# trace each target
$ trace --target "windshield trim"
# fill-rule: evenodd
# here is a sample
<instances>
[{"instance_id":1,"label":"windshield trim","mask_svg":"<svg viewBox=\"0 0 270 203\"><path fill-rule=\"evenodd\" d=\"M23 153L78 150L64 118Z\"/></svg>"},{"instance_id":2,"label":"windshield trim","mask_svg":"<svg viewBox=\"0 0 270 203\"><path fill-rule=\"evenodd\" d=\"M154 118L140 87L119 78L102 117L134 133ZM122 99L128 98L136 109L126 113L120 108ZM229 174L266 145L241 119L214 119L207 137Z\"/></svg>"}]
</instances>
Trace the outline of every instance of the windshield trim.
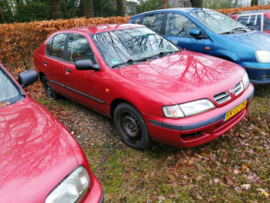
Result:
<instances>
[{"instance_id":1,"label":"windshield trim","mask_svg":"<svg viewBox=\"0 0 270 203\"><path fill-rule=\"evenodd\" d=\"M133 28L126 28L114 30L107 31L95 33L90 34L90 37L98 51L103 61L106 65L107 67L111 69L116 69L112 67L114 66L112 64L112 66L108 64L100 49L97 45L95 41L94 39L93 41L93 36L99 34L113 32L117 31L126 30L138 29L138 28L138 27L135 27ZM165 40L167 41L171 44L176 48L177 48L180 53L182 50L181 48L177 46L167 39L161 35L152 30L150 30L161 37ZM157 58L152 58L148 60L150 60L155 60L159 58L163 57L165 56L161 56ZM142 25L142 26L139 27L139 29L140 28L145 28L150 29L148 28L147 27ZM148 61L147 59L147 61L141 61L137 63L144 63Z\"/></svg>"}]
</instances>

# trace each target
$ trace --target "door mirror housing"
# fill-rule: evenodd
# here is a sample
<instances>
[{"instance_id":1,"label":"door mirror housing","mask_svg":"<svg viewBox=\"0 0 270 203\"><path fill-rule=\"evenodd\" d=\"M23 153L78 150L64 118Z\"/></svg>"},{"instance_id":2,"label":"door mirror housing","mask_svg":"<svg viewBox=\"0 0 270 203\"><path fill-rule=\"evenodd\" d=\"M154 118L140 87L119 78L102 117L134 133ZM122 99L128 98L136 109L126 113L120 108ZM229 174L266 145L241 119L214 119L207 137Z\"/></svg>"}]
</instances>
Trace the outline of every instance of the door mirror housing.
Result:
<instances>
[{"instance_id":1,"label":"door mirror housing","mask_svg":"<svg viewBox=\"0 0 270 203\"><path fill-rule=\"evenodd\" d=\"M83 60L79 60L75 62L75 66L77 70L92 70L99 71L100 69L99 65L97 64L93 64L92 60L88 59L81 59Z\"/></svg>"},{"instance_id":2,"label":"door mirror housing","mask_svg":"<svg viewBox=\"0 0 270 203\"><path fill-rule=\"evenodd\" d=\"M189 34L194 37L198 38L202 38L203 37L202 34L201 30L197 29L194 29L190 30Z\"/></svg>"},{"instance_id":3,"label":"door mirror housing","mask_svg":"<svg viewBox=\"0 0 270 203\"><path fill-rule=\"evenodd\" d=\"M23 86L23 88L28 86L32 84L38 80L38 75L36 71L34 70L28 70L30 71L25 71L19 74L18 79L18 81L21 86L22 88Z\"/></svg>"}]
</instances>

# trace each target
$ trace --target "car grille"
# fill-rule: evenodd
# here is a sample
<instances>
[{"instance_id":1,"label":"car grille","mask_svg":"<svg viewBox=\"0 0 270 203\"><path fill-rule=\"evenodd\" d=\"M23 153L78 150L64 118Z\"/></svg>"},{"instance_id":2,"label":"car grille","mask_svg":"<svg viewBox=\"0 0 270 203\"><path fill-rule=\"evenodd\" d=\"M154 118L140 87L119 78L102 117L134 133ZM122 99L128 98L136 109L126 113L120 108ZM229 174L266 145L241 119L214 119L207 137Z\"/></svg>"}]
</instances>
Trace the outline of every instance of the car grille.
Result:
<instances>
[{"instance_id":1,"label":"car grille","mask_svg":"<svg viewBox=\"0 0 270 203\"><path fill-rule=\"evenodd\" d=\"M231 97L229 93L227 92L222 92L213 96L214 100L219 104L221 104L231 99ZM243 90L243 86L242 82L240 82L236 84L233 90L234 91L230 93L234 93L236 95L240 94Z\"/></svg>"},{"instance_id":2,"label":"car grille","mask_svg":"<svg viewBox=\"0 0 270 203\"><path fill-rule=\"evenodd\" d=\"M243 86L242 82L240 82L235 86L234 91L236 96L237 95L243 91Z\"/></svg>"},{"instance_id":3,"label":"car grille","mask_svg":"<svg viewBox=\"0 0 270 203\"><path fill-rule=\"evenodd\" d=\"M221 92L223 93L220 93L216 95L213 96L215 97L213 97L215 101L219 104L220 104L232 98L230 97L229 93L225 92Z\"/></svg>"}]
</instances>

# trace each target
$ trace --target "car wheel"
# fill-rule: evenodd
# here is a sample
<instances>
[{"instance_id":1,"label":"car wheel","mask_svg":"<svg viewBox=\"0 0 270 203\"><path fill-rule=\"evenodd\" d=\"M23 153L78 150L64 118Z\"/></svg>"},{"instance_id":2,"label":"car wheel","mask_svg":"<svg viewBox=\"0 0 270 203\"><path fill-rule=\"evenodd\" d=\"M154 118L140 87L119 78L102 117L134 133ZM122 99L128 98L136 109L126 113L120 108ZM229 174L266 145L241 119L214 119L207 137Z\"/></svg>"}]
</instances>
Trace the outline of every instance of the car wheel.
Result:
<instances>
[{"instance_id":1,"label":"car wheel","mask_svg":"<svg viewBox=\"0 0 270 203\"><path fill-rule=\"evenodd\" d=\"M114 122L117 130L120 136L122 141L127 145L132 148L139 150L147 149L151 147L153 142L150 136L149 135L147 127L141 115L136 108L131 105L127 103L120 103L116 108L114 114Z\"/></svg>"},{"instance_id":2,"label":"car wheel","mask_svg":"<svg viewBox=\"0 0 270 203\"><path fill-rule=\"evenodd\" d=\"M42 79L42 83L46 94L48 98L56 100L59 96L53 89L49 81L46 76L43 76Z\"/></svg>"}]
</instances>

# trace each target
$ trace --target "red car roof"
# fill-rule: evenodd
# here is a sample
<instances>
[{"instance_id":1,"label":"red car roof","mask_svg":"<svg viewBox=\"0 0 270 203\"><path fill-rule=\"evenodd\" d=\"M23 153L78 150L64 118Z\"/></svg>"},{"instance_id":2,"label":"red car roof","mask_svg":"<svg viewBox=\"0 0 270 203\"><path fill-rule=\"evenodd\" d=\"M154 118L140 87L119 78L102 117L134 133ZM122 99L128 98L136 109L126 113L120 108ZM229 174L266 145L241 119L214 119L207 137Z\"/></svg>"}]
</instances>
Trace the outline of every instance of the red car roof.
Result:
<instances>
[{"instance_id":1,"label":"red car roof","mask_svg":"<svg viewBox=\"0 0 270 203\"><path fill-rule=\"evenodd\" d=\"M61 30L61 32L72 31L76 31L85 32L91 34L99 33L104 32L116 30L126 29L131 28L140 27L144 27L143 25L131 24L103 24L105 25L100 25L90 26L82 27L72 28L64 30Z\"/></svg>"}]
</instances>

